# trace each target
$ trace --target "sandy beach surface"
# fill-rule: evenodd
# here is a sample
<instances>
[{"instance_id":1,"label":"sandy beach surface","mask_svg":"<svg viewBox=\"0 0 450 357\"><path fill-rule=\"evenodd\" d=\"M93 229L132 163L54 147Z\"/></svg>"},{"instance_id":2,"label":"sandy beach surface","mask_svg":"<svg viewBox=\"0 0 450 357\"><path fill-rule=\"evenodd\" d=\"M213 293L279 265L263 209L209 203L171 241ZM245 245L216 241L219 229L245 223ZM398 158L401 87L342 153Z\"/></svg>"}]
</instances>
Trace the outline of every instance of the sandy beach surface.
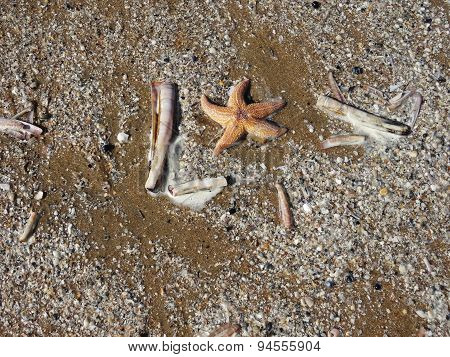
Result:
<instances>
[{"instance_id":1,"label":"sandy beach surface","mask_svg":"<svg viewBox=\"0 0 450 357\"><path fill-rule=\"evenodd\" d=\"M449 336L449 77L449 1L370 1L210 0L190 1L90 0L0 1L0 116L8 118L34 103L37 109L34 121L45 133L25 142L0 132L0 336L206 336L225 322L240 326L239 336ZM185 182L196 178L226 176L233 182L199 211L175 205L165 196L151 197L145 190L151 121L151 81L168 80L177 84L177 124L174 136L179 140L179 175ZM407 123L413 105L408 103L397 111L388 111L385 101L413 87L424 96L422 109L410 135L392 140L369 140L366 144L321 150L320 143L331 135L354 132L352 127L316 109L317 96L330 93L327 75L331 70L349 105ZM271 119L290 131L276 140L263 143L248 138L214 158L212 152L222 130L200 109L200 95L207 94L216 104L225 105L231 88L245 77L252 81L247 101L260 102L282 97L288 104ZM282 182L289 197L295 228L286 231L278 216L276 182ZM34 236L24 243L18 240L32 210L41 216ZM120 143L116 135L123 132L129 135L128 142Z\"/></svg>"}]
</instances>

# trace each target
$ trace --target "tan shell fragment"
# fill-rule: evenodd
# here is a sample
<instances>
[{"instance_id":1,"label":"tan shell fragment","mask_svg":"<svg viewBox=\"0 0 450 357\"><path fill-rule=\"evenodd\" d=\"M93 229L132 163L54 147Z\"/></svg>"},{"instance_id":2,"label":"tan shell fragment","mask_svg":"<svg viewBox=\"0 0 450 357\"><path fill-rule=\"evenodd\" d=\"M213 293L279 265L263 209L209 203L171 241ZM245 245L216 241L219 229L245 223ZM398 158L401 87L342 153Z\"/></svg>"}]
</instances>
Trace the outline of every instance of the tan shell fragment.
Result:
<instances>
[{"instance_id":1,"label":"tan shell fragment","mask_svg":"<svg viewBox=\"0 0 450 357\"><path fill-rule=\"evenodd\" d=\"M239 325L235 324L226 323L218 327L212 332L210 333L209 337L234 337L240 332L241 328Z\"/></svg>"},{"instance_id":2,"label":"tan shell fragment","mask_svg":"<svg viewBox=\"0 0 450 357\"><path fill-rule=\"evenodd\" d=\"M32 236L37 226L39 219L39 215L35 212L32 211L28 220L24 228L23 232L19 238L20 243L21 242L25 242L29 240Z\"/></svg>"},{"instance_id":3,"label":"tan shell fragment","mask_svg":"<svg viewBox=\"0 0 450 357\"><path fill-rule=\"evenodd\" d=\"M291 229L293 226L293 221L292 214L287 195L284 188L283 187L280 183L276 183L275 187L276 187L278 193L279 211L280 218L281 222L286 229Z\"/></svg>"}]
</instances>

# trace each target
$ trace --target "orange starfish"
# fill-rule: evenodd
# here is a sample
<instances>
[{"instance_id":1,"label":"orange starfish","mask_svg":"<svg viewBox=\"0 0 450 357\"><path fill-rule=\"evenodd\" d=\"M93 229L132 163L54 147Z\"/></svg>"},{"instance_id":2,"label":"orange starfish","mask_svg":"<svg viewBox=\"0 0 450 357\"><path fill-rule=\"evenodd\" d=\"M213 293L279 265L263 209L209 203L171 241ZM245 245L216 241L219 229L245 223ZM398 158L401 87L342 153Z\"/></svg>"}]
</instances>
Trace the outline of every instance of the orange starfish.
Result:
<instances>
[{"instance_id":1,"label":"orange starfish","mask_svg":"<svg viewBox=\"0 0 450 357\"><path fill-rule=\"evenodd\" d=\"M214 156L218 155L224 150L232 145L245 134L247 134L263 140L276 138L284 134L287 130L268 121L264 118L285 106L284 100L279 100L271 102L246 104L244 98L244 94L249 85L250 79L245 79L235 86L225 107L216 105L211 103L206 95L202 95L201 100L201 105L204 112L213 120L221 125L225 130L219 141L218 141L214 150Z\"/></svg>"}]
</instances>

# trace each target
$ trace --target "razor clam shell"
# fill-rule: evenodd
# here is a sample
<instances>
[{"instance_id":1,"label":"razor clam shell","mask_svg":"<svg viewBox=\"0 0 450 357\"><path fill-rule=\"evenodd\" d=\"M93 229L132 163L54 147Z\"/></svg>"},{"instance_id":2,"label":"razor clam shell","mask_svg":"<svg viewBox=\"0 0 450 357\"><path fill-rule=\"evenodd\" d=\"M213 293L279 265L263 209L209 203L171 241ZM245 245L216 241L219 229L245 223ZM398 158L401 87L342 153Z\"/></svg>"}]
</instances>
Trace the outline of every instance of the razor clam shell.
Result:
<instances>
[{"instance_id":1,"label":"razor clam shell","mask_svg":"<svg viewBox=\"0 0 450 357\"><path fill-rule=\"evenodd\" d=\"M0 118L0 132L3 132L21 140L28 140L32 137L39 137L42 133L42 129L32 124L25 122L19 120L13 119Z\"/></svg>"},{"instance_id":2,"label":"razor clam shell","mask_svg":"<svg viewBox=\"0 0 450 357\"><path fill-rule=\"evenodd\" d=\"M227 181L225 177L219 177L217 178L209 178L199 179L188 182L178 185L169 187L169 192L175 197L183 195L200 191L209 190L220 188L227 186Z\"/></svg>"},{"instance_id":3,"label":"razor clam shell","mask_svg":"<svg viewBox=\"0 0 450 357\"><path fill-rule=\"evenodd\" d=\"M293 226L292 212L291 211L288 200L287 195L284 188L283 187L280 183L276 183L275 186L277 190L278 195L279 211L280 219L283 225L286 229L291 229Z\"/></svg>"},{"instance_id":4,"label":"razor clam shell","mask_svg":"<svg viewBox=\"0 0 450 357\"><path fill-rule=\"evenodd\" d=\"M320 109L338 119L355 125L359 125L385 132L402 136L410 134L411 130L409 126L400 122L393 120L384 118L356 108L329 97L321 95L319 97L316 106Z\"/></svg>"},{"instance_id":5,"label":"razor clam shell","mask_svg":"<svg viewBox=\"0 0 450 357\"><path fill-rule=\"evenodd\" d=\"M145 187L149 193L154 194L157 184L159 183L164 170L164 165L167 151L172 135L173 120L175 111L175 85L169 82L152 82L152 122L151 145L149 156L149 162L151 162L151 167Z\"/></svg>"},{"instance_id":6,"label":"razor clam shell","mask_svg":"<svg viewBox=\"0 0 450 357\"><path fill-rule=\"evenodd\" d=\"M326 149L338 146L359 145L363 144L366 140L366 136L360 135L335 135L337 136L332 136L327 139L321 143L321 147L322 149Z\"/></svg>"}]
</instances>

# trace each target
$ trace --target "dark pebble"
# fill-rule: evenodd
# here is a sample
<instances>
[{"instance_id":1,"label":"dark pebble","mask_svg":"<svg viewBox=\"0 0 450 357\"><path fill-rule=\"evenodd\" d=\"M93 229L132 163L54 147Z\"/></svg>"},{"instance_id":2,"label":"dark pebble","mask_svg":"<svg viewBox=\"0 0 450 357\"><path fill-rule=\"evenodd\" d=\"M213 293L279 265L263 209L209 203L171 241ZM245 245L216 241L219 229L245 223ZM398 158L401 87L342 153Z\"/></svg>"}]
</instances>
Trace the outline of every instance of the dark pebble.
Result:
<instances>
[{"instance_id":1,"label":"dark pebble","mask_svg":"<svg viewBox=\"0 0 450 357\"><path fill-rule=\"evenodd\" d=\"M375 290L381 290L382 289L382 285L378 282L374 285Z\"/></svg>"},{"instance_id":2,"label":"dark pebble","mask_svg":"<svg viewBox=\"0 0 450 357\"><path fill-rule=\"evenodd\" d=\"M363 69L360 67L356 66L352 68L352 70L353 74L354 74L358 75L363 73Z\"/></svg>"},{"instance_id":3,"label":"dark pebble","mask_svg":"<svg viewBox=\"0 0 450 357\"><path fill-rule=\"evenodd\" d=\"M347 273L349 274L347 274L345 279L347 283L351 283L355 281L356 280L355 277L354 277L352 272L351 271Z\"/></svg>"},{"instance_id":4,"label":"dark pebble","mask_svg":"<svg viewBox=\"0 0 450 357\"><path fill-rule=\"evenodd\" d=\"M273 334L273 323L271 322L267 322L269 323L266 323L265 327L266 335L268 335L268 336Z\"/></svg>"},{"instance_id":5,"label":"dark pebble","mask_svg":"<svg viewBox=\"0 0 450 357\"><path fill-rule=\"evenodd\" d=\"M169 57L165 57L167 58L164 58L164 62L166 62L166 63L170 62L170 58Z\"/></svg>"},{"instance_id":6,"label":"dark pebble","mask_svg":"<svg viewBox=\"0 0 450 357\"><path fill-rule=\"evenodd\" d=\"M446 82L446 78L441 76L442 77L440 77L436 80L440 83L442 83Z\"/></svg>"},{"instance_id":7,"label":"dark pebble","mask_svg":"<svg viewBox=\"0 0 450 357\"><path fill-rule=\"evenodd\" d=\"M104 145L103 146L104 153L105 152L107 153L112 152L112 150L116 147L112 144L109 143Z\"/></svg>"},{"instance_id":8,"label":"dark pebble","mask_svg":"<svg viewBox=\"0 0 450 357\"><path fill-rule=\"evenodd\" d=\"M331 288L332 288L337 284L332 280L327 280L325 283L326 287Z\"/></svg>"},{"instance_id":9,"label":"dark pebble","mask_svg":"<svg viewBox=\"0 0 450 357\"><path fill-rule=\"evenodd\" d=\"M197 62L198 61L198 57L196 55L192 55L192 60L193 62Z\"/></svg>"},{"instance_id":10,"label":"dark pebble","mask_svg":"<svg viewBox=\"0 0 450 357\"><path fill-rule=\"evenodd\" d=\"M313 1L312 3L312 7L315 9L319 9L321 5L318 1Z\"/></svg>"},{"instance_id":11,"label":"dark pebble","mask_svg":"<svg viewBox=\"0 0 450 357\"><path fill-rule=\"evenodd\" d=\"M231 214L235 214L236 212L236 208L232 207L234 208L230 208L228 212Z\"/></svg>"}]
</instances>

